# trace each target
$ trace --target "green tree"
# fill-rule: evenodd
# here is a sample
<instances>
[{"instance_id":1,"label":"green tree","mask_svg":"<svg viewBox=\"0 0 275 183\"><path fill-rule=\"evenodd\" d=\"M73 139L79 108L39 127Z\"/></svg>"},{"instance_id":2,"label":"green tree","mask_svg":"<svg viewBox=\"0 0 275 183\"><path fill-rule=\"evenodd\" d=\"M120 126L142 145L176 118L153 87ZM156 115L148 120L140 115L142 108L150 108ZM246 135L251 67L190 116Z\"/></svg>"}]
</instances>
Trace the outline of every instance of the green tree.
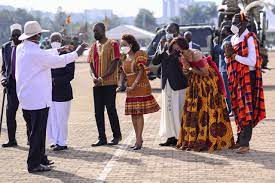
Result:
<instances>
[{"instance_id":1,"label":"green tree","mask_svg":"<svg viewBox=\"0 0 275 183\"><path fill-rule=\"evenodd\" d=\"M148 11L150 10L144 9L140 9L138 14L135 19L135 24L136 26L144 29L150 31L154 31L157 26L158 26L156 22L156 18L154 17L153 12Z\"/></svg>"},{"instance_id":2,"label":"green tree","mask_svg":"<svg viewBox=\"0 0 275 183\"><path fill-rule=\"evenodd\" d=\"M213 18L216 18L217 16L217 5L216 7L215 3L212 3L207 6L203 5L201 5L198 3L193 5L192 5L187 8L185 8L181 9L180 19L180 23L183 24L192 24L207 23L211 23L213 22Z\"/></svg>"},{"instance_id":3,"label":"green tree","mask_svg":"<svg viewBox=\"0 0 275 183\"><path fill-rule=\"evenodd\" d=\"M11 33L10 32L10 25L15 24L13 23L18 23L24 26L25 22L28 21L33 20L37 20L32 15L25 10L23 9L16 9L15 11L5 10L1 10L0 13L0 44L2 44L8 41Z\"/></svg>"}]
</instances>

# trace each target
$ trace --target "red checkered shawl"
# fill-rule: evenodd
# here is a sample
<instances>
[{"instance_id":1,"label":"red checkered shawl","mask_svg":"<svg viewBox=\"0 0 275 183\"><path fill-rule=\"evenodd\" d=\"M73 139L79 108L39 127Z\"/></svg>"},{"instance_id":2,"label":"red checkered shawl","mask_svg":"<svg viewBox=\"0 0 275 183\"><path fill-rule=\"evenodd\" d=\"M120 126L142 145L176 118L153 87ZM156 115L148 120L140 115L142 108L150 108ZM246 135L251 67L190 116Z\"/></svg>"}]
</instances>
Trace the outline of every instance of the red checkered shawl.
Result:
<instances>
[{"instance_id":1,"label":"red checkered shawl","mask_svg":"<svg viewBox=\"0 0 275 183\"><path fill-rule=\"evenodd\" d=\"M231 97L232 105L232 109L234 113L235 117L235 121L238 127L239 132L242 128L242 127L250 125L254 127L263 119L266 117L264 100L264 96L262 80L261 69L262 59L259 52L259 46L256 35L254 33L250 33L245 36L244 40L235 46L234 45L234 49L236 54L244 57L248 57L248 47L247 42L248 38L252 36L254 40L256 48L256 63L255 67L256 77L256 81L254 91L254 95L252 98L252 93L249 66L240 63L235 60L229 59L228 58L227 69L229 80L229 88Z\"/></svg>"}]
</instances>

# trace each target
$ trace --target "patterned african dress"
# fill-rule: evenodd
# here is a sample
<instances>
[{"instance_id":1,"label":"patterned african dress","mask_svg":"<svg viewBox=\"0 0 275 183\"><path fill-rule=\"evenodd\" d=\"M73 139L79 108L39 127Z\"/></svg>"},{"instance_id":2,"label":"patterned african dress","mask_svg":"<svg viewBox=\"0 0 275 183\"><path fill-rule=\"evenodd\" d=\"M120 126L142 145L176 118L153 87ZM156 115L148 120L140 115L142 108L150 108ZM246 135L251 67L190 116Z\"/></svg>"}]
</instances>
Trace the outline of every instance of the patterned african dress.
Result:
<instances>
[{"instance_id":1,"label":"patterned african dress","mask_svg":"<svg viewBox=\"0 0 275 183\"><path fill-rule=\"evenodd\" d=\"M122 68L127 78L127 86L130 88L135 81L138 74L139 70L144 70L142 76L134 90L127 92L127 95L125 107L125 115L140 115L157 112L160 108L158 104L152 94L152 90L149 81L148 77L147 79L146 67L145 65L147 61L147 54L143 51L138 51L135 55L135 60L130 60L127 58L123 61Z\"/></svg>"},{"instance_id":2,"label":"patterned african dress","mask_svg":"<svg viewBox=\"0 0 275 183\"><path fill-rule=\"evenodd\" d=\"M210 152L217 150L230 148L234 146L234 139L231 125L224 96L225 90L218 86L223 86L222 79L215 64L211 58L203 58L202 60L194 62L190 62L190 66L199 68L204 67L208 64L209 66L209 76L201 76L191 71L188 79L189 87L186 92L186 96L182 118L182 125L178 139L177 148L199 151L207 150Z\"/></svg>"}]
</instances>

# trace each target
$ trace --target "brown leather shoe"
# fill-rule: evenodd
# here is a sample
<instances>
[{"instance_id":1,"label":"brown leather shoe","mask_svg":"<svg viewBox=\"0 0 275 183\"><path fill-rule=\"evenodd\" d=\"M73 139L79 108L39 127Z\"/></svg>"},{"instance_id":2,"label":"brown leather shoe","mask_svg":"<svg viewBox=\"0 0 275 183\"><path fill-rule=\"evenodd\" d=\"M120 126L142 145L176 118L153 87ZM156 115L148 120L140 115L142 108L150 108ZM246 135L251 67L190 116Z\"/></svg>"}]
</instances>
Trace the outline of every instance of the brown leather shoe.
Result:
<instances>
[{"instance_id":1,"label":"brown leather shoe","mask_svg":"<svg viewBox=\"0 0 275 183\"><path fill-rule=\"evenodd\" d=\"M245 154L249 152L250 148L248 147L240 147L236 152L236 153L241 154Z\"/></svg>"}]
</instances>

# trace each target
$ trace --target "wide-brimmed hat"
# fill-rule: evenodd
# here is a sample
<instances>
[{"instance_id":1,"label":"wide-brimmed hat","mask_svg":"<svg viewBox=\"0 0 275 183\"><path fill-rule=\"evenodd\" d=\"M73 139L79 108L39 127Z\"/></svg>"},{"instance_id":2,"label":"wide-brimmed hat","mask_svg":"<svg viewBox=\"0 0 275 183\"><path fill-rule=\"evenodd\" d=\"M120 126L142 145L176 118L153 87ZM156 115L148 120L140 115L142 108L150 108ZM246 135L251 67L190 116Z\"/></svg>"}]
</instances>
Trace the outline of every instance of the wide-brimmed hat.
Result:
<instances>
[{"instance_id":1,"label":"wide-brimmed hat","mask_svg":"<svg viewBox=\"0 0 275 183\"><path fill-rule=\"evenodd\" d=\"M40 24L36 21L29 21L25 23L24 28L24 32L19 38L19 40L24 40L29 38L37 34L45 32L49 32L49 30L45 30L41 28Z\"/></svg>"}]
</instances>

